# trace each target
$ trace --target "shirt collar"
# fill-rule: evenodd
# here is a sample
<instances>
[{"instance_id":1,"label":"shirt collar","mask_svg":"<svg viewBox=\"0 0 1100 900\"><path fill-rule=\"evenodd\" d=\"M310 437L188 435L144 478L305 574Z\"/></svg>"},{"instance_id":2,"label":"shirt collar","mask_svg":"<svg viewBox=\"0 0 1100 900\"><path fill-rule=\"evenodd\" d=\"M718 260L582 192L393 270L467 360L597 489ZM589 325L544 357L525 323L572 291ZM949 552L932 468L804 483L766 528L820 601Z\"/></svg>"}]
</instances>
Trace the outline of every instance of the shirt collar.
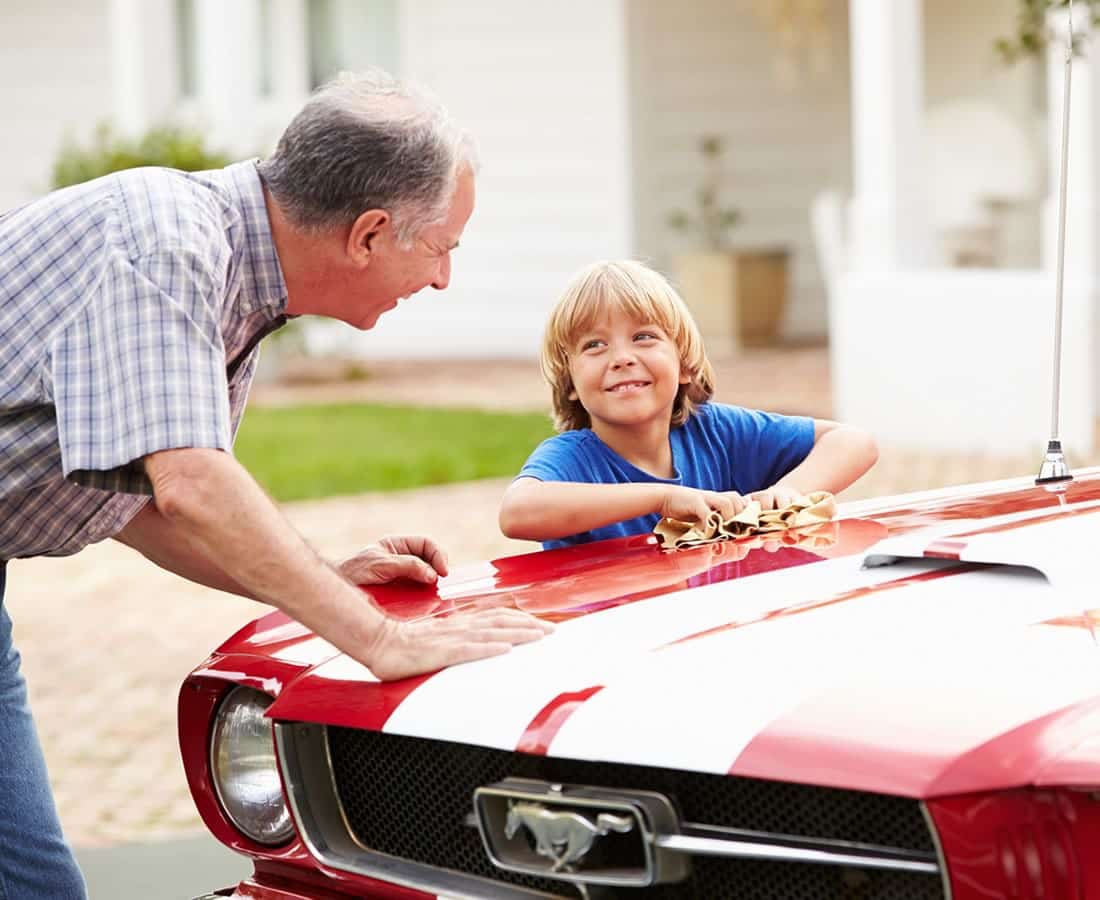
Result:
<instances>
[{"instance_id":1,"label":"shirt collar","mask_svg":"<svg viewBox=\"0 0 1100 900\"><path fill-rule=\"evenodd\" d=\"M236 200L243 230L243 239L240 244L242 280L240 307L242 312L266 311L270 317L281 315L285 310L288 294L273 237L257 166L258 160L254 159L230 165L223 170L226 187Z\"/></svg>"}]
</instances>

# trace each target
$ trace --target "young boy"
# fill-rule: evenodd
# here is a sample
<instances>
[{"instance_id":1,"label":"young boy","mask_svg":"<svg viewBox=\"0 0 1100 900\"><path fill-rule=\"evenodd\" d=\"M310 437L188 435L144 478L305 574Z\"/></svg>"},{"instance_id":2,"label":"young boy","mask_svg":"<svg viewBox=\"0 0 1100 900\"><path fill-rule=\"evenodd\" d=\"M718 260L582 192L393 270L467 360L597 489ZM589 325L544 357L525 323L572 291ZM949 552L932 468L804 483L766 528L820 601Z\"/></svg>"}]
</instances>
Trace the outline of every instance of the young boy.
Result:
<instances>
[{"instance_id":1,"label":"young boy","mask_svg":"<svg viewBox=\"0 0 1100 900\"><path fill-rule=\"evenodd\" d=\"M830 421L778 415L711 402L714 377L699 332L681 298L660 274L635 261L595 263L577 275L551 314L542 349L542 368L553 389L554 420L560 433L546 440L533 452L504 496L498 521L507 537L540 541L549 548L651 531L662 516L693 522L704 520L714 509L726 519L743 509L749 497L768 509L787 506L795 496L818 490L839 492L865 473L877 459L877 445L867 432Z\"/></svg>"}]
</instances>

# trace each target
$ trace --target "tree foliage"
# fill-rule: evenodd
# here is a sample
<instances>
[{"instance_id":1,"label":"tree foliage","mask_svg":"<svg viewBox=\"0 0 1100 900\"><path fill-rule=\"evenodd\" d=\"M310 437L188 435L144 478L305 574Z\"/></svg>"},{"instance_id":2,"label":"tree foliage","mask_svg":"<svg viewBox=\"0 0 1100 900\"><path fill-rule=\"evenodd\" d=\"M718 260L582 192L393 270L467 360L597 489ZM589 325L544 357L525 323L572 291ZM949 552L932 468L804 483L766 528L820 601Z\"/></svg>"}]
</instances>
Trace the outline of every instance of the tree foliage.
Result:
<instances>
[{"instance_id":1,"label":"tree foliage","mask_svg":"<svg viewBox=\"0 0 1100 900\"><path fill-rule=\"evenodd\" d=\"M995 42L995 51L1009 64L1021 59L1038 57L1047 47L1053 36L1047 24L1046 17L1048 12L1069 7L1071 0L1019 0L1015 33L1009 37L1001 38ZM1074 7L1075 16L1080 15L1083 9L1088 23L1094 28L1100 25L1100 0L1076 0ZM1084 35L1079 33L1074 36L1074 52L1080 52Z\"/></svg>"}]
</instances>

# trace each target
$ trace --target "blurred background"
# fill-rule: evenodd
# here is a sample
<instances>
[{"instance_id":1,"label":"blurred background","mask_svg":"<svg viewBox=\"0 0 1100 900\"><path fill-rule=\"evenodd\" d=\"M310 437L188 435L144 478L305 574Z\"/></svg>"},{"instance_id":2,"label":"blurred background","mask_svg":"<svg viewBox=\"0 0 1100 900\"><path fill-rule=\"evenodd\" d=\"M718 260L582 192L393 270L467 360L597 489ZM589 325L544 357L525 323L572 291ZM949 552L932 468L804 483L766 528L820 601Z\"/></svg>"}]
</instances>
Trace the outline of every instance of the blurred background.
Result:
<instances>
[{"instance_id":1,"label":"blurred background","mask_svg":"<svg viewBox=\"0 0 1100 900\"><path fill-rule=\"evenodd\" d=\"M1062 54L1045 52L1046 33L1065 29L1065 0L688 0L674 7L656 0L564 0L553 5L403 0L2 0L0 87L8 139L0 150L0 209L120 163L160 162L189 167L266 154L310 90L341 70L379 65L432 87L476 137L484 160L477 210L446 297L403 306L371 334L317 322L301 330L300 350L347 359L532 359L547 310L570 273L596 258L632 256L648 260L674 278L695 310L715 356L734 356L742 347L776 342L827 345L834 413L872 427L885 442L933 450L1026 453L1041 445L1048 402L1051 275L1056 226L1050 185L1056 183L1063 74ZM1085 54L1078 61L1071 141L1067 370L1064 429L1069 446L1091 453L1097 400L1092 303L1098 207L1096 193L1097 75ZM1020 384L1003 391L1003 347L1010 347ZM1077 30L1085 32L1093 3L1081 3ZM916 408L936 397L936 418Z\"/></svg>"},{"instance_id":2,"label":"blurred background","mask_svg":"<svg viewBox=\"0 0 1100 900\"><path fill-rule=\"evenodd\" d=\"M310 91L340 71L377 65L432 88L476 138L482 158L478 202L445 294L426 293L363 334L334 322L298 322L268 343L237 453L321 551L336 558L387 532L429 532L450 548L454 563L534 549L498 535L495 510L500 494L533 446L551 431L535 357L545 316L572 272L597 258L640 257L669 275L694 310L718 370L718 400L786 412L837 418L871 428L884 448L880 464L846 498L1033 473L1048 435L1066 4L1057 0L560 0L553 4L467 0L0 0L0 212L61 186L136 164L201 169L267 153ZM200 833L175 753L173 697L182 676L258 609L247 602L191 587L109 543L66 560L16 561L9 575L9 600L66 828L106 894L131 867L91 850ZM1071 463L1095 461L1097 415L1096 286L1100 244L1100 73L1085 39L1073 65L1061 429ZM1095 2L1078 2L1074 30L1087 37ZM205 867L190 866L201 887L213 888Z\"/></svg>"}]
</instances>

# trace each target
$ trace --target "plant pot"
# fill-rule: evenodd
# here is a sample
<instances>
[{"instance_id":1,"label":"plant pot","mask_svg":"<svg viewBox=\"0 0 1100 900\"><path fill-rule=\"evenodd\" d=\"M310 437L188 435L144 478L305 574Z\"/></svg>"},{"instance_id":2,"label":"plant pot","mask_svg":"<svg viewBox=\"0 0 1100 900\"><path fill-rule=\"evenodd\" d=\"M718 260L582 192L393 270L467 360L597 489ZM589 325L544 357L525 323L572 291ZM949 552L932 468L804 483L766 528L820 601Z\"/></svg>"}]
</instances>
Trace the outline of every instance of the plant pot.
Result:
<instances>
[{"instance_id":1,"label":"plant pot","mask_svg":"<svg viewBox=\"0 0 1100 900\"><path fill-rule=\"evenodd\" d=\"M741 249L718 252L685 254L677 258L676 265L680 290L700 329L709 353L717 357L734 353L742 346L766 345L776 342L786 303L788 272L788 254L785 249Z\"/></svg>"}]
</instances>

